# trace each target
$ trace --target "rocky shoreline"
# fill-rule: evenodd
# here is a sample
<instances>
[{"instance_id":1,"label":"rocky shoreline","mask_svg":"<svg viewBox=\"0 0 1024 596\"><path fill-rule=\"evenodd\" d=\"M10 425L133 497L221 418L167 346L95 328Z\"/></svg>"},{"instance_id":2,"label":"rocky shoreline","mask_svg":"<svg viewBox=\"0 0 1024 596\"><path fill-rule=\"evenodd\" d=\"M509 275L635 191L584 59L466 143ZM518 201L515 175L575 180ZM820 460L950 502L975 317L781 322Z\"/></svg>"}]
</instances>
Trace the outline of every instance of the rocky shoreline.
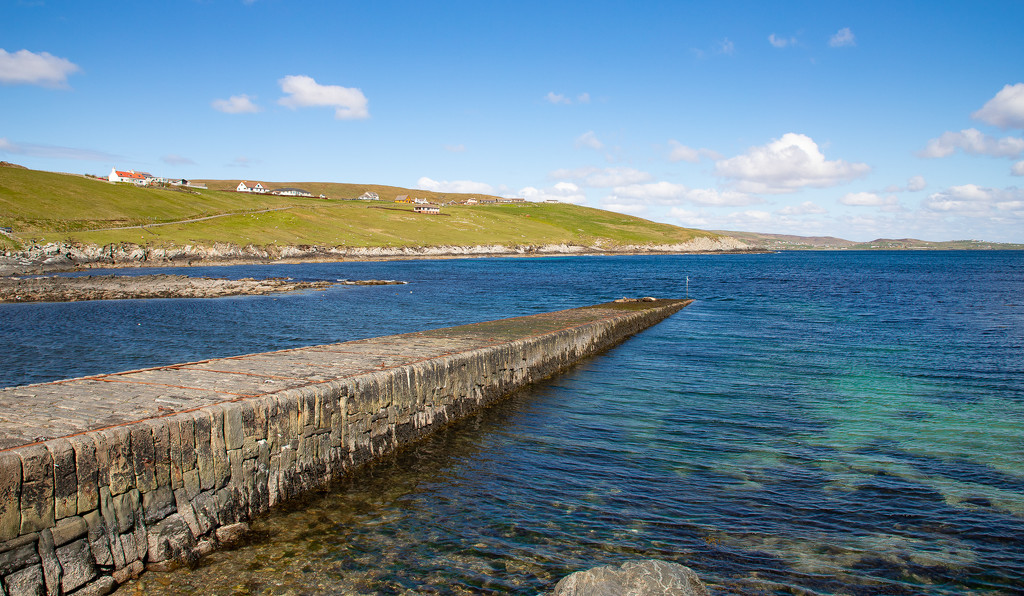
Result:
<instances>
[{"instance_id":1,"label":"rocky shoreline","mask_svg":"<svg viewBox=\"0 0 1024 596\"><path fill-rule=\"evenodd\" d=\"M646 254L671 254L749 252L750 246L732 238L718 237L714 238L696 238L687 242L668 245L634 245L610 247L563 244L505 246L501 245L453 246L356 247L300 246L239 246L232 244L215 244L211 246L190 245L165 248L127 244L113 244L105 246L64 243L35 244L19 251L0 252L0 275L17 275L78 270L92 268L194 266L270 263L329 262L342 261L485 257Z\"/></svg>"},{"instance_id":2,"label":"rocky shoreline","mask_svg":"<svg viewBox=\"0 0 1024 596\"><path fill-rule=\"evenodd\" d=\"M260 295L310 289L322 290L336 284L328 281L302 282L283 278L261 279L246 278L237 280L190 277L182 275L153 275L131 276L110 275L71 277L0 277L0 302L68 302L73 301L159 298L208 298L243 295ZM359 284L376 285L382 280L370 280Z\"/></svg>"}]
</instances>

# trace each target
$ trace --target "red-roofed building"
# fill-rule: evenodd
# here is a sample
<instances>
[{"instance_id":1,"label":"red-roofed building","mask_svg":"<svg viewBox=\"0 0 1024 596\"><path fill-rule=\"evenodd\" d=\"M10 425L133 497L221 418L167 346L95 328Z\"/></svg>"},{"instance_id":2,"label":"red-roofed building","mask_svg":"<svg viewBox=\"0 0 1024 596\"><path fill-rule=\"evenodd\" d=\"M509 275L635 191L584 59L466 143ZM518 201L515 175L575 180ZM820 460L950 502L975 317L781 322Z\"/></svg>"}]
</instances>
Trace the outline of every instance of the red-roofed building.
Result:
<instances>
[{"instance_id":1,"label":"red-roofed building","mask_svg":"<svg viewBox=\"0 0 1024 596\"><path fill-rule=\"evenodd\" d=\"M135 170L123 171L119 171L113 168L107 179L111 182L127 182L142 186L147 185L152 177L145 173L133 171Z\"/></svg>"}]
</instances>

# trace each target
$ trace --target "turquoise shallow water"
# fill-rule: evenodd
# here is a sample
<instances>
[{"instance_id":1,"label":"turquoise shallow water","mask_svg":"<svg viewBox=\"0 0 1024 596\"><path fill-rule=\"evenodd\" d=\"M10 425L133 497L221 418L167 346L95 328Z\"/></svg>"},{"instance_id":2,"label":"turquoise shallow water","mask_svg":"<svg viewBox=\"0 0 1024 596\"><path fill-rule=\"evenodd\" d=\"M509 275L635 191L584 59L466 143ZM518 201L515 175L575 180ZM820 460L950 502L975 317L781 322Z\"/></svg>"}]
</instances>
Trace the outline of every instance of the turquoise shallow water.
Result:
<instances>
[{"instance_id":1,"label":"turquoise shallow water","mask_svg":"<svg viewBox=\"0 0 1024 596\"><path fill-rule=\"evenodd\" d=\"M526 259L334 264L210 269L201 273L236 276L285 275L303 279L392 278L410 280L409 286L351 287L287 296L205 300L165 300L43 305L0 305L0 322L13 339L0 351L4 363L0 385L414 330L589 304L626 295L684 296L687 278L694 305L620 346L308 499L258 521L248 545L211 556L198 569L147 575L122 591L216 593L537 594L573 570L646 556L690 565L720 594L1016 594L1024 588L1024 252L840 252L761 255Z\"/></svg>"}]
</instances>

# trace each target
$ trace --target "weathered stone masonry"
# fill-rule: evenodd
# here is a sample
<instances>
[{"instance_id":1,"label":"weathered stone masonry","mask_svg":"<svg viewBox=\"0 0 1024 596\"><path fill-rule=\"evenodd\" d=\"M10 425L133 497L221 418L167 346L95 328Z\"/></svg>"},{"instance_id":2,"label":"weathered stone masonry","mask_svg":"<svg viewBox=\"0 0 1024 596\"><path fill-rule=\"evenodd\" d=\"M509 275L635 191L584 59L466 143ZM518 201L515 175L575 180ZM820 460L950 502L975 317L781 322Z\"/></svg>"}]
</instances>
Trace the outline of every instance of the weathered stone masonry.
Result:
<instances>
[{"instance_id":1,"label":"weathered stone masonry","mask_svg":"<svg viewBox=\"0 0 1024 596\"><path fill-rule=\"evenodd\" d=\"M284 499L294 497L484 406L518 388L551 375L667 317L690 302L666 300L648 303L611 304L404 335L206 361L0 390L0 596L28 594L105 594L146 567L163 568L199 557L245 530L247 522Z\"/></svg>"}]
</instances>

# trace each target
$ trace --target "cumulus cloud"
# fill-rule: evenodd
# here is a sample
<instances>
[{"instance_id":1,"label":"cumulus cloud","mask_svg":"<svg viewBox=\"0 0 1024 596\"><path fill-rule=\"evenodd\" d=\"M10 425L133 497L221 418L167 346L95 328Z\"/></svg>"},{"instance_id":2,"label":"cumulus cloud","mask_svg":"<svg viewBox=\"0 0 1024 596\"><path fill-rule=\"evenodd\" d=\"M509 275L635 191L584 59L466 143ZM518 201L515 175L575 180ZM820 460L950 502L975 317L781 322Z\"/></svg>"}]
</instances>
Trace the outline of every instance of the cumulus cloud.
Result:
<instances>
[{"instance_id":1,"label":"cumulus cloud","mask_svg":"<svg viewBox=\"0 0 1024 596\"><path fill-rule=\"evenodd\" d=\"M530 201L541 202L551 200L567 203L578 204L582 204L587 202L587 197L576 184L569 182L560 182L551 187L540 189L533 187L526 187L520 190L518 195Z\"/></svg>"},{"instance_id":2,"label":"cumulus cloud","mask_svg":"<svg viewBox=\"0 0 1024 596\"><path fill-rule=\"evenodd\" d=\"M623 167L611 167L605 168L587 167L572 169L560 169L549 173L549 179L572 180L586 187L599 188L607 188L624 185L646 182L651 179L651 174L633 168Z\"/></svg>"},{"instance_id":3,"label":"cumulus cloud","mask_svg":"<svg viewBox=\"0 0 1024 596\"><path fill-rule=\"evenodd\" d=\"M898 197L891 195L884 197L876 193L870 192L857 192L855 193L849 193L840 198L839 202L846 205L855 206L872 206L876 207L891 206L898 204Z\"/></svg>"},{"instance_id":4,"label":"cumulus cloud","mask_svg":"<svg viewBox=\"0 0 1024 596\"><path fill-rule=\"evenodd\" d=\"M938 158L950 156L958 149L968 154L996 157L1016 157L1021 155L1024 150L1024 138L1014 137L994 138L976 129L972 128L957 132L947 131L937 138L930 140L926 146L918 155L927 158Z\"/></svg>"},{"instance_id":5,"label":"cumulus cloud","mask_svg":"<svg viewBox=\"0 0 1024 596\"><path fill-rule=\"evenodd\" d=\"M671 148L668 159L672 162L684 161L692 163L698 163L702 157L718 160L722 158L720 154L712 150L704 148L696 149L690 147L682 144L675 140L670 140L669 144Z\"/></svg>"},{"instance_id":6,"label":"cumulus cloud","mask_svg":"<svg viewBox=\"0 0 1024 596\"><path fill-rule=\"evenodd\" d=\"M545 97L548 102L556 105L560 104L567 105L572 103L572 100L564 95L555 93L550 91Z\"/></svg>"},{"instance_id":7,"label":"cumulus cloud","mask_svg":"<svg viewBox=\"0 0 1024 596\"><path fill-rule=\"evenodd\" d=\"M312 77L301 75L288 75L278 81L282 90L287 96L280 99L279 104L294 109L301 107L335 107L335 119L366 119L370 117L368 110L368 100L359 88L349 88L336 85L320 85Z\"/></svg>"},{"instance_id":8,"label":"cumulus cloud","mask_svg":"<svg viewBox=\"0 0 1024 596\"><path fill-rule=\"evenodd\" d=\"M926 182L925 177L918 175L912 177L908 180L907 189L909 191L914 192L922 190L927 186Z\"/></svg>"},{"instance_id":9,"label":"cumulus cloud","mask_svg":"<svg viewBox=\"0 0 1024 596\"><path fill-rule=\"evenodd\" d=\"M834 48L852 46L856 45L856 39L850 28L846 27L841 29L830 38L829 45Z\"/></svg>"},{"instance_id":10,"label":"cumulus cloud","mask_svg":"<svg viewBox=\"0 0 1024 596\"><path fill-rule=\"evenodd\" d=\"M640 216L647 213L648 209L646 205L634 203L618 203L602 202L602 208L606 210L613 211L619 213L636 216Z\"/></svg>"},{"instance_id":11,"label":"cumulus cloud","mask_svg":"<svg viewBox=\"0 0 1024 596\"><path fill-rule=\"evenodd\" d=\"M725 37L718 45L718 50L721 54L728 55L733 55L735 52L735 45L732 41Z\"/></svg>"},{"instance_id":12,"label":"cumulus cloud","mask_svg":"<svg viewBox=\"0 0 1024 596\"><path fill-rule=\"evenodd\" d=\"M437 181L427 177L421 177L417 182L418 189L436 192L455 193L482 194L495 195L496 191L490 184L466 180L444 181Z\"/></svg>"},{"instance_id":13,"label":"cumulus cloud","mask_svg":"<svg viewBox=\"0 0 1024 596\"><path fill-rule=\"evenodd\" d=\"M162 161L170 165L196 165L195 161L189 158L182 156L174 154L169 154L161 157Z\"/></svg>"},{"instance_id":14,"label":"cumulus cloud","mask_svg":"<svg viewBox=\"0 0 1024 596\"><path fill-rule=\"evenodd\" d=\"M688 227L700 227L707 226L711 223L706 214L677 207L672 207L668 214L679 221L681 225Z\"/></svg>"},{"instance_id":15,"label":"cumulus cloud","mask_svg":"<svg viewBox=\"0 0 1024 596\"><path fill-rule=\"evenodd\" d=\"M1018 161L1011 166L1011 175L1018 176L1024 176L1024 161Z\"/></svg>"},{"instance_id":16,"label":"cumulus cloud","mask_svg":"<svg viewBox=\"0 0 1024 596\"><path fill-rule=\"evenodd\" d=\"M459 144L457 145L445 145L444 148L445 150L450 152L457 153L465 152L466 148L464 144Z\"/></svg>"},{"instance_id":17,"label":"cumulus cloud","mask_svg":"<svg viewBox=\"0 0 1024 596\"><path fill-rule=\"evenodd\" d=\"M777 36L773 33L768 36L769 43L774 47L779 48L784 48L791 45L795 45L797 41L795 37L786 38Z\"/></svg>"},{"instance_id":18,"label":"cumulus cloud","mask_svg":"<svg viewBox=\"0 0 1024 596\"><path fill-rule=\"evenodd\" d=\"M965 217L1015 219L1024 220L1024 189L1013 187L999 189L982 187L972 184L953 186L946 190L932 194L922 203L926 209L944 214Z\"/></svg>"},{"instance_id":19,"label":"cumulus cloud","mask_svg":"<svg viewBox=\"0 0 1024 596\"><path fill-rule=\"evenodd\" d=\"M972 117L1005 130L1012 128L1024 129L1024 83L1018 83L1014 85L1007 85L1001 90L979 110L973 113Z\"/></svg>"},{"instance_id":20,"label":"cumulus cloud","mask_svg":"<svg viewBox=\"0 0 1024 596\"><path fill-rule=\"evenodd\" d=\"M651 203L668 205L686 203L713 206L744 206L764 202L760 198L736 191L720 191L716 189L691 189L681 184L663 181L652 183L627 185L614 188L607 200L611 202L644 203Z\"/></svg>"},{"instance_id":21,"label":"cumulus cloud","mask_svg":"<svg viewBox=\"0 0 1024 596\"><path fill-rule=\"evenodd\" d=\"M247 113L257 113L261 109L252 101L256 98L244 94L232 96L227 99L216 99L210 104L213 108L219 111L230 114Z\"/></svg>"},{"instance_id":22,"label":"cumulus cloud","mask_svg":"<svg viewBox=\"0 0 1024 596\"><path fill-rule=\"evenodd\" d=\"M871 169L866 163L852 163L841 160L828 161L813 140L804 134L788 133L766 145L753 147L745 154L716 162L715 173L722 177L735 180L737 188L742 192L779 194L793 192L806 187L831 187L866 175Z\"/></svg>"},{"instance_id":23,"label":"cumulus cloud","mask_svg":"<svg viewBox=\"0 0 1024 596\"><path fill-rule=\"evenodd\" d=\"M827 210L810 201L806 201L799 205L790 205L776 211L776 213L787 216L802 215L814 215L827 213Z\"/></svg>"},{"instance_id":24,"label":"cumulus cloud","mask_svg":"<svg viewBox=\"0 0 1024 596\"><path fill-rule=\"evenodd\" d=\"M577 98L577 102L583 104L590 103L591 99L589 92L582 92Z\"/></svg>"},{"instance_id":25,"label":"cumulus cloud","mask_svg":"<svg viewBox=\"0 0 1024 596\"><path fill-rule=\"evenodd\" d=\"M0 84L24 84L55 88L67 87L67 77L80 70L78 66L67 59L54 56L45 51L37 54L24 49L11 54L0 48Z\"/></svg>"},{"instance_id":26,"label":"cumulus cloud","mask_svg":"<svg viewBox=\"0 0 1024 596\"><path fill-rule=\"evenodd\" d=\"M124 158L113 154L89 149L37 144L14 143L5 138L0 138L0 153L14 154L53 159L64 159L88 161L117 161Z\"/></svg>"},{"instance_id":27,"label":"cumulus cloud","mask_svg":"<svg viewBox=\"0 0 1024 596\"><path fill-rule=\"evenodd\" d=\"M575 144L576 148L591 148L596 150L600 150L604 148L604 144L598 139L593 131L588 131L576 139Z\"/></svg>"}]
</instances>

